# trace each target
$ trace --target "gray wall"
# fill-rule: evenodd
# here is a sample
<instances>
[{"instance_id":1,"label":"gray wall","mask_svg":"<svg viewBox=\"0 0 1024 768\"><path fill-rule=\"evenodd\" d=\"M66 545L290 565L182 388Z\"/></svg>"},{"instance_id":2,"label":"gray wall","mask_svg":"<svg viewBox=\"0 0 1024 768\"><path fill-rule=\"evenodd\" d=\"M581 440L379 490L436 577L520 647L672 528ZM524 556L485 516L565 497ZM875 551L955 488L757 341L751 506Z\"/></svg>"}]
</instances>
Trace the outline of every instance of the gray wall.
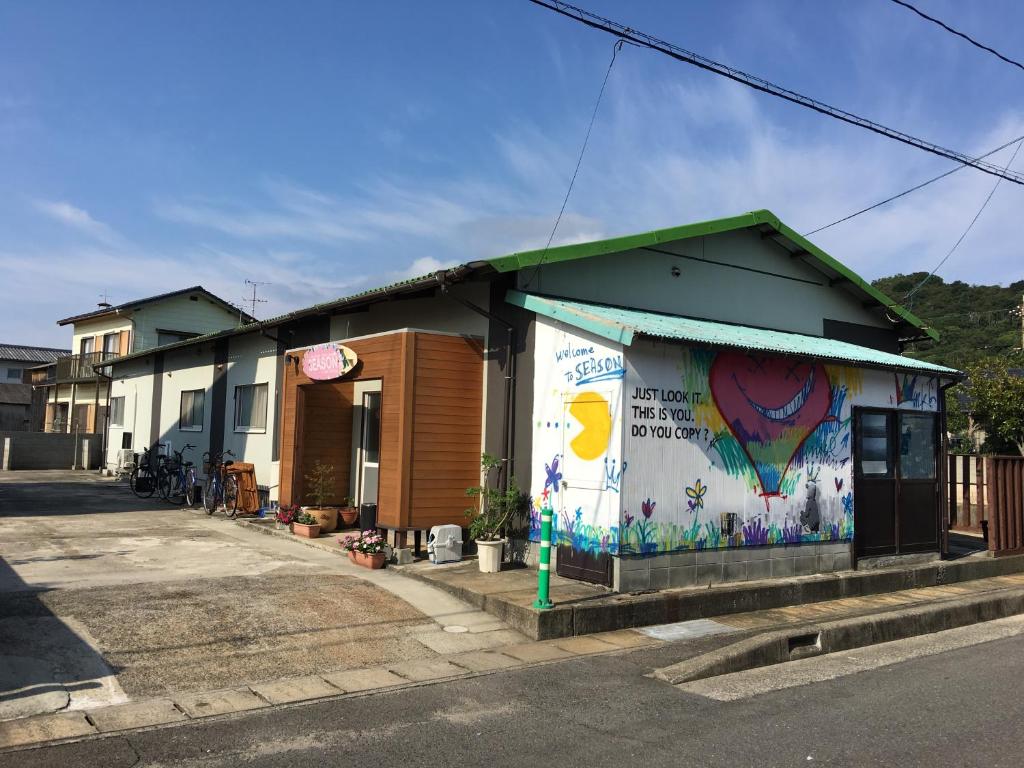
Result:
<instances>
[{"instance_id":1,"label":"gray wall","mask_svg":"<svg viewBox=\"0 0 1024 768\"><path fill-rule=\"evenodd\" d=\"M94 469L99 467L102 439L102 434L80 434L38 433L18 431L1 431L0 436L0 466L13 470L40 469L68 469L75 468ZM88 466L81 467L82 442L88 442ZM6 446L10 446L10 455L6 455Z\"/></svg>"},{"instance_id":2,"label":"gray wall","mask_svg":"<svg viewBox=\"0 0 1024 768\"><path fill-rule=\"evenodd\" d=\"M830 286L827 276L784 252L781 247L750 230L743 230L584 259L544 264L537 272L525 270L519 279L531 281L527 291L771 329L821 336L825 319L881 328L890 327L881 316L867 309L843 285ZM673 267L678 270L679 276L672 276Z\"/></svg>"}]
</instances>

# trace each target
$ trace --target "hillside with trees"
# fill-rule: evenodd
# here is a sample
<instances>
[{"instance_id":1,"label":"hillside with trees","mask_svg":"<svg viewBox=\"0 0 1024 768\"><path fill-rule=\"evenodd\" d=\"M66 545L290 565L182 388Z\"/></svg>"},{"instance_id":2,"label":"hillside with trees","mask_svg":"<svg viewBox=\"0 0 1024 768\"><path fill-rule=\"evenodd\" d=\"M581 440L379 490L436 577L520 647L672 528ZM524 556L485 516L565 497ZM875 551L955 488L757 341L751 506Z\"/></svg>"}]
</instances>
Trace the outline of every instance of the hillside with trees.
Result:
<instances>
[{"instance_id":1,"label":"hillside with trees","mask_svg":"<svg viewBox=\"0 0 1024 768\"><path fill-rule=\"evenodd\" d=\"M946 282L937 276L933 277L910 299L904 298L927 274L920 272L907 275L900 274L875 280L873 285L895 301L902 304L939 331L941 340L937 342L918 342L908 346L905 352L911 356L963 370L972 364L989 357L1007 357L1013 360L1020 358L1022 336L1020 312L1024 280L1005 287L996 285L971 285L960 281Z\"/></svg>"}]
</instances>

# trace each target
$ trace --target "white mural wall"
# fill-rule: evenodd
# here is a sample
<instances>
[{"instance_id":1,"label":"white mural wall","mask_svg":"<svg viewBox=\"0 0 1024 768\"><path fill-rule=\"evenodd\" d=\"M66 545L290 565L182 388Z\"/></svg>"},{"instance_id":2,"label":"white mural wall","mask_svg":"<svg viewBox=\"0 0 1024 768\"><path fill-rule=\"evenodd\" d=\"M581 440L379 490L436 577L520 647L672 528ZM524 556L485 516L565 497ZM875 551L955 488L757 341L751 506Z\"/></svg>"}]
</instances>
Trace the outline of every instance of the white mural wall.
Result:
<instances>
[{"instance_id":1,"label":"white mural wall","mask_svg":"<svg viewBox=\"0 0 1024 768\"><path fill-rule=\"evenodd\" d=\"M624 359L622 346L553 320L538 316L536 324L532 464L529 490L532 498L531 539L539 539L541 506L549 503L554 511L558 543L595 551L616 552L621 483L627 469L622 460L622 430Z\"/></svg>"},{"instance_id":2,"label":"white mural wall","mask_svg":"<svg viewBox=\"0 0 1024 768\"><path fill-rule=\"evenodd\" d=\"M645 553L764 544L850 540L853 534L852 405L931 411L938 410L938 380L933 377L856 368L740 350L705 350L640 340L626 351L627 371L624 383L625 472L622 478L622 512L615 528L621 553ZM903 450L912 449L907 436Z\"/></svg>"}]
</instances>

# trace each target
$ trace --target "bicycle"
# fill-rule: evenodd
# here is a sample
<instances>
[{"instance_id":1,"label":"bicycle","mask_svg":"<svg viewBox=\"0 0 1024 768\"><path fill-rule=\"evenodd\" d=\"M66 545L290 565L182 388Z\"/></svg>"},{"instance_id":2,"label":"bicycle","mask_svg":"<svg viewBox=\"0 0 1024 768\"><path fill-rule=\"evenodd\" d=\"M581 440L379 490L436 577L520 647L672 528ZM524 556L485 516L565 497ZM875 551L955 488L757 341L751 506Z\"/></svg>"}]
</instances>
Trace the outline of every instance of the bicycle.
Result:
<instances>
[{"instance_id":1,"label":"bicycle","mask_svg":"<svg viewBox=\"0 0 1024 768\"><path fill-rule=\"evenodd\" d=\"M222 508L226 516L232 518L236 517L238 502L238 487L237 478L226 469L235 463L231 460L224 461L224 456L235 456L230 450L217 454L205 453L203 457L204 470L207 475L207 479L203 491L203 505L208 515L212 515L218 507Z\"/></svg>"},{"instance_id":2,"label":"bicycle","mask_svg":"<svg viewBox=\"0 0 1024 768\"><path fill-rule=\"evenodd\" d=\"M184 461L183 453L196 447L191 444L186 444L181 451L173 451L173 458L162 465L158 484L161 496L169 503L179 505L186 502L191 507L195 500L195 487L197 483L197 477L193 462Z\"/></svg>"},{"instance_id":3,"label":"bicycle","mask_svg":"<svg viewBox=\"0 0 1024 768\"><path fill-rule=\"evenodd\" d=\"M152 496L158 485L158 471L153 470L150 448L146 447L143 451L142 455L131 471L129 478L129 487L135 495L141 498L148 498ZM161 465L165 457L159 457ZM157 444L158 449L165 444Z\"/></svg>"}]
</instances>

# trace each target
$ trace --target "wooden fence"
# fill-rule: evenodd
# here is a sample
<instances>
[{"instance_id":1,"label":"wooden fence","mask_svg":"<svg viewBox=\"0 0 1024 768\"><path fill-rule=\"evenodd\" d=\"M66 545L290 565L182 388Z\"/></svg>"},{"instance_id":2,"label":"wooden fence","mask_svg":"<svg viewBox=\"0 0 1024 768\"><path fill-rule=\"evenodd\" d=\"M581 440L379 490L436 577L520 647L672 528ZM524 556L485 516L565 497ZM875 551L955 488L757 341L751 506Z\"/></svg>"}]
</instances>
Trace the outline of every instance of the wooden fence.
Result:
<instances>
[{"instance_id":1,"label":"wooden fence","mask_svg":"<svg viewBox=\"0 0 1024 768\"><path fill-rule=\"evenodd\" d=\"M1024 456L982 456L950 455L948 478L949 523L952 531L978 533L987 528L989 550L997 556L1024 552Z\"/></svg>"}]
</instances>

